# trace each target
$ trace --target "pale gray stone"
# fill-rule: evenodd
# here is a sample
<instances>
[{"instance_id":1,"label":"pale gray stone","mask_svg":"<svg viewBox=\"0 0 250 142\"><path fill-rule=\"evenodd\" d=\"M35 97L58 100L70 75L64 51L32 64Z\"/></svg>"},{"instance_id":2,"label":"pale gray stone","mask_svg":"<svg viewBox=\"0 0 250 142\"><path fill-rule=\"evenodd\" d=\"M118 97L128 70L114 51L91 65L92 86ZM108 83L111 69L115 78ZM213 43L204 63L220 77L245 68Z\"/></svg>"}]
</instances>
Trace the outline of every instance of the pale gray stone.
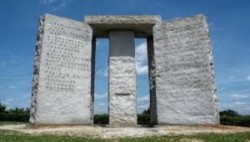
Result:
<instances>
[{"instance_id":1,"label":"pale gray stone","mask_svg":"<svg viewBox=\"0 0 250 142\"><path fill-rule=\"evenodd\" d=\"M35 124L92 124L93 118L94 84L95 62L95 38L100 37L110 37L109 77L109 114L111 126L137 126L136 98L136 78L135 49L134 37L143 37L147 38L148 50L148 60L150 84L150 111L151 123L156 124L215 124L219 123L218 107L216 97L216 91L212 55L210 41L206 19L203 15L178 19L166 22L161 22L160 16L85 16L85 23L79 22L47 14L41 18L38 32L34 68L34 75L33 80L30 123Z\"/></svg>"},{"instance_id":2,"label":"pale gray stone","mask_svg":"<svg viewBox=\"0 0 250 142\"><path fill-rule=\"evenodd\" d=\"M141 16L125 15L116 16L110 15L105 15L101 16L85 16L85 18L84 22L92 26L94 36L99 37L108 37L109 33L109 31L120 30L127 30L134 31L136 37L147 37L152 36L152 28L154 24L161 22L161 18L160 16L140 15Z\"/></svg>"},{"instance_id":3,"label":"pale gray stone","mask_svg":"<svg viewBox=\"0 0 250 142\"><path fill-rule=\"evenodd\" d=\"M119 126L133 126L137 125L137 121L136 98L136 81L135 58L135 54L134 31L111 31L110 34L110 46L109 69L109 121L110 126L114 127Z\"/></svg>"},{"instance_id":4,"label":"pale gray stone","mask_svg":"<svg viewBox=\"0 0 250 142\"><path fill-rule=\"evenodd\" d=\"M85 16L85 20L84 21L89 24L122 24L155 24L157 22L161 22L161 17L159 16L142 15L138 16L130 15L118 15L116 16L112 15L94 16L87 16L89 15Z\"/></svg>"},{"instance_id":5,"label":"pale gray stone","mask_svg":"<svg viewBox=\"0 0 250 142\"><path fill-rule=\"evenodd\" d=\"M210 41L206 19L203 15L197 15L197 16L178 19L170 21L166 23L159 23L155 25L153 29L154 33L154 54L156 74L156 100L157 118L158 124L217 124L219 121L216 96L216 90L215 86L213 65Z\"/></svg>"},{"instance_id":6,"label":"pale gray stone","mask_svg":"<svg viewBox=\"0 0 250 142\"><path fill-rule=\"evenodd\" d=\"M32 93L31 113L30 122L34 124L92 124L93 106L93 99L91 93L91 72L92 67L91 62L92 54L92 30L87 24L47 14L41 18L39 27L34 70L33 88Z\"/></svg>"}]
</instances>

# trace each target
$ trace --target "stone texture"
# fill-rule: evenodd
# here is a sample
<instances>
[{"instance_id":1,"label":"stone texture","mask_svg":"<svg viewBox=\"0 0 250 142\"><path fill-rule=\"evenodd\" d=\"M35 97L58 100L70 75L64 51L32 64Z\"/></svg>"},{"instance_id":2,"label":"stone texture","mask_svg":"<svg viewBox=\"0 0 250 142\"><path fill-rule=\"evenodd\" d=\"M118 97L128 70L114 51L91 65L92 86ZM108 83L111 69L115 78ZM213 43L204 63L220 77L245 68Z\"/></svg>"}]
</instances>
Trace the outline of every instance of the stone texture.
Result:
<instances>
[{"instance_id":1,"label":"stone texture","mask_svg":"<svg viewBox=\"0 0 250 142\"><path fill-rule=\"evenodd\" d=\"M91 69L93 68L91 64L92 48L92 30L89 25L79 22L47 14L40 20L36 50L34 71L32 95L31 111L30 122L34 124L92 124L93 106L93 101L91 87Z\"/></svg>"},{"instance_id":2,"label":"stone texture","mask_svg":"<svg viewBox=\"0 0 250 142\"><path fill-rule=\"evenodd\" d=\"M158 124L216 124L219 122L216 95L213 64L210 41L206 19L203 15L198 15L196 16L173 20L165 23L158 23L153 27L154 45L154 51L156 75L156 98L157 108L156 106Z\"/></svg>"},{"instance_id":3,"label":"stone texture","mask_svg":"<svg viewBox=\"0 0 250 142\"><path fill-rule=\"evenodd\" d=\"M155 71L156 71L155 69L154 52L153 37L150 37L148 38L147 39L148 58L148 66L149 72L148 70L149 79L150 95L150 120L151 124L157 124L157 113L156 95L156 88L155 79L156 76Z\"/></svg>"},{"instance_id":4,"label":"stone texture","mask_svg":"<svg viewBox=\"0 0 250 142\"><path fill-rule=\"evenodd\" d=\"M109 121L110 126L114 127L119 126L133 126L137 125L137 121L136 98L136 81L135 58L135 54L134 31L113 31L109 33L110 39L110 46L109 69Z\"/></svg>"},{"instance_id":5,"label":"stone texture","mask_svg":"<svg viewBox=\"0 0 250 142\"><path fill-rule=\"evenodd\" d=\"M105 15L103 16L85 16L85 23L87 23L91 25L93 30L94 36L99 37L107 37L109 33L109 31L120 30L129 30L134 31L136 37L147 37L152 36L152 28L155 23L157 23L161 22L161 17L159 16L142 15L138 16L126 15L119 15L115 16L111 15Z\"/></svg>"},{"instance_id":6,"label":"stone texture","mask_svg":"<svg viewBox=\"0 0 250 142\"><path fill-rule=\"evenodd\" d=\"M148 60L150 84L150 112L151 122L155 124L217 124L219 121L212 55L210 41L206 19L203 15L178 19L166 22L161 22L160 16L85 16L85 23L83 23L47 14L41 18L38 32L35 58L30 119L31 124L92 124L93 118L94 85L95 63L95 42L97 37L110 37L109 77L109 113L111 126L137 126L136 96L136 82L135 49L134 37L143 37L147 38L148 46Z\"/></svg>"},{"instance_id":7,"label":"stone texture","mask_svg":"<svg viewBox=\"0 0 250 142\"><path fill-rule=\"evenodd\" d=\"M105 15L101 16L85 16L85 22L89 24L154 24L161 21L161 17L159 16L141 15L142 16L125 15L116 15L118 16L110 15Z\"/></svg>"}]
</instances>

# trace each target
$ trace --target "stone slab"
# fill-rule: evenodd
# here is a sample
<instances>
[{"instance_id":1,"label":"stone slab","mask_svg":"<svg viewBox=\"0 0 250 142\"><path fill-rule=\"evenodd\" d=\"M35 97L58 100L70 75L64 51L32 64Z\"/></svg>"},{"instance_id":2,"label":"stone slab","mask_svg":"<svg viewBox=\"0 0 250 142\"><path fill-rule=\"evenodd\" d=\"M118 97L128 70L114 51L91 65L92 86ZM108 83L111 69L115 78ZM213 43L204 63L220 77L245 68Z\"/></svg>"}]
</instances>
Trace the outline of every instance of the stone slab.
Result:
<instances>
[{"instance_id":1,"label":"stone slab","mask_svg":"<svg viewBox=\"0 0 250 142\"><path fill-rule=\"evenodd\" d=\"M149 37L148 39L147 37L148 60L148 66L149 74L148 72L149 82L150 99L150 123L153 124L157 124L157 114L156 93L156 87L155 80L156 82L155 75L155 65L154 56L154 52L153 37Z\"/></svg>"},{"instance_id":2,"label":"stone slab","mask_svg":"<svg viewBox=\"0 0 250 142\"><path fill-rule=\"evenodd\" d=\"M152 36L152 29L153 25L159 22L161 22L161 17L156 15L157 16L143 15L138 16L126 15L116 15L118 16L111 15L108 15L104 16L85 16L84 22L92 26L93 30L94 36L99 37L107 37L109 33L109 31L118 30L130 30L135 32L135 36L138 37L148 37Z\"/></svg>"},{"instance_id":3,"label":"stone slab","mask_svg":"<svg viewBox=\"0 0 250 142\"><path fill-rule=\"evenodd\" d=\"M34 70L32 97L30 122L34 124L91 124L93 120L92 119L93 111L92 113L93 101L93 97L91 93L91 72L92 34L92 30L89 25L83 23L47 14L41 18L39 27Z\"/></svg>"},{"instance_id":4,"label":"stone slab","mask_svg":"<svg viewBox=\"0 0 250 142\"><path fill-rule=\"evenodd\" d=\"M110 38L110 42L109 73L109 123L111 127L124 126L137 126L137 120L136 97L136 79L135 58L135 54L134 31L114 31L109 34Z\"/></svg>"},{"instance_id":5,"label":"stone slab","mask_svg":"<svg viewBox=\"0 0 250 142\"><path fill-rule=\"evenodd\" d=\"M206 18L202 15L195 15L197 16L178 19L163 23L156 24L153 29L155 66L156 72L156 91L157 117L156 115L158 124L218 124L219 122L218 109L216 97L216 90L214 78L214 71L209 34Z\"/></svg>"}]
</instances>

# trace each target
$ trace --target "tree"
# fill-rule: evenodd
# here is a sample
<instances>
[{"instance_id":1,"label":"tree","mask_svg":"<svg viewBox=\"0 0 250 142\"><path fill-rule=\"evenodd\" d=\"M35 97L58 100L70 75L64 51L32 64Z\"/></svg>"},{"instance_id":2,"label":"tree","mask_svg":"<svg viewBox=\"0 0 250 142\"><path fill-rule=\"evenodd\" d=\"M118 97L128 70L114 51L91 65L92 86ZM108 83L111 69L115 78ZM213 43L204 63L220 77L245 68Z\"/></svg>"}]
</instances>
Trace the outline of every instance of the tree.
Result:
<instances>
[{"instance_id":1,"label":"tree","mask_svg":"<svg viewBox=\"0 0 250 142\"><path fill-rule=\"evenodd\" d=\"M15 107L17 108L11 109L8 111L11 113L29 113L29 108L23 109L25 108L19 108Z\"/></svg>"},{"instance_id":2,"label":"tree","mask_svg":"<svg viewBox=\"0 0 250 142\"><path fill-rule=\"evenodd\" d=\"M220 117L229 117L227 116L231 117L235 117L240 116L237 111L236 111L229 109L228 110L222 111L220 113Z\"/></svg>"},{"instance_id":3,"label":"tree","mask_svg":"<svg viewBox=\"0 0 250 142\"><path fill-rule=\"evenodd\" d=\"M148 108L148 109L143 111L142 114L147 114L145 115L150 114L150 108Z\"/></svg>"},{"instance_id":4,"label":"tree","mask_svg":"<svg viewBox=\"0 0 250 142\"><path fill-rule=\"evenodd\" d=\"M6 111L6 107L3 103L2 105L0 101L0 113L2 113Z\"/></svg>"}]
</instances>

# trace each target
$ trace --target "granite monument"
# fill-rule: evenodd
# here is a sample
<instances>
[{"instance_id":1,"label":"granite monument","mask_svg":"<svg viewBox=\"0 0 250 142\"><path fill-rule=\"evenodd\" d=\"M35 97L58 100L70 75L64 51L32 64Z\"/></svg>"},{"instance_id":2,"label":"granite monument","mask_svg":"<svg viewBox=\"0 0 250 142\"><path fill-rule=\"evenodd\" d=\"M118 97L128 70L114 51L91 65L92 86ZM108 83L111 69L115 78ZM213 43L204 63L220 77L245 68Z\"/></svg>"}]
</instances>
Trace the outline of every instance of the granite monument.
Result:
<instances>
[{"instance_id":1,"label":"granite monument","mask_svg":"<svg viewBox=\"0 0 250 142\"><path fill-rule=\"evenodd\" d=\"M214 69L211 46L207 22L205 16L200 14L192 17L181 18L168 21L162 21L160 16L85 16L84 22L77 21L48 14L44 14L40 19L37 37L35 60L34 69L30 118L30 123L37 125L88 125L93 124L95 57L95 46L96 38L104 37L109 38L110 45L109 58L109 83L108 87L109 103L109 124L114 127L133 126L137 126L136 97L136 79L135 56L135 47L134 38L147 38L149 76L150 80L150 115L152 124L215 124L219 123L218 109L216 97L216 90L214 76Z\"/></svg>"}]
</instances>

